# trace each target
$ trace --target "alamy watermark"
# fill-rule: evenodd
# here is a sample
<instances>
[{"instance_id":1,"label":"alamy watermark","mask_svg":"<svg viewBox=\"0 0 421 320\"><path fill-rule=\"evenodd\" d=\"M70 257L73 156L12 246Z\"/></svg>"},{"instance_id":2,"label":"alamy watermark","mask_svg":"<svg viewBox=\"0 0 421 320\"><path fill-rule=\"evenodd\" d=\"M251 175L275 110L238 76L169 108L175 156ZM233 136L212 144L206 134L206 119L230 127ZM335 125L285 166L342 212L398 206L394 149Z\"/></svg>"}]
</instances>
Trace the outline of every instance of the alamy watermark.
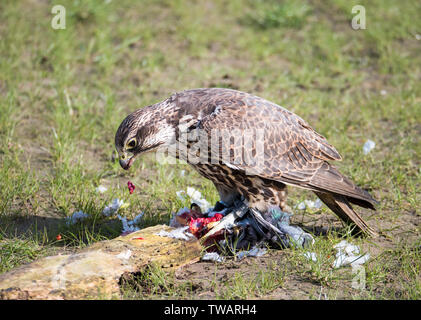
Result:
<instances>
[{"instance_id":1,"label":"alamy watermark","mask_svg":"<svg viewBox=\"0 0 421 320\"><path fill-rule=\"evenodd\" d=\"M51 27L56 30L62 29L66 29L66 9L64 6L60 5L56 5L52 7L51 13L54 15L51 21Z\"/></svg>"},{"instance_id":2,"label":"alamy watermark","mask_svg":"<svg viewBox=\"0 0 421 320\"><path fill-rule=\"evenodd\" d=\"M366 276L365 267L361 265L352 265L352 273L353 277L351 285L353 289L361 290L361 291L365 290L366 286Z\"/></svg>"},{"instance_id":3,"label":"alamy watermark","mask_svg":"<svg viewBox=\"0 0 421 320\"><path fill-rule=\"evenodd\" d=\"M179 131L170 138L168 143L159 147L156 153L156 160L160 163L175 164L177 159L183 160L193 165L208 164L223 164L233 169L239 168L249 175L255 175L261 173L264 167L265 155L265 140L269 137L264 129L255 128L239 129L216 129L206 130L197 128L190 131L182 130L186 126L178 125Z\"/></svg>"},{"instance_id":4,"label":"alamy watermark","mask_svg":"<svg viewBox=\"0 0 421 320\"><path fill-rule=\"evenodd\" d=\"M352 14L355 14L351 22L351 25L354 30L365 29L366 29L366 14L365 7L361 5L354 5L351 10Z\"/></svg>"}]
</instances>

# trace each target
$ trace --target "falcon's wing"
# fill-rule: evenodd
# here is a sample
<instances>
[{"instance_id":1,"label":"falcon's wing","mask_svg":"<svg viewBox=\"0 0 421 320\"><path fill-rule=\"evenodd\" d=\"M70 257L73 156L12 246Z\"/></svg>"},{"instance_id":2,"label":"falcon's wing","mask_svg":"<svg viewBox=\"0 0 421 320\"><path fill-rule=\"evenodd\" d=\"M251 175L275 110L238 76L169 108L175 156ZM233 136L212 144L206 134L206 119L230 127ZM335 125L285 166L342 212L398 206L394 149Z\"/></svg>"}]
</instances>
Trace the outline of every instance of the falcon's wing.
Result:
<instances>
[{"instance_id":1,"label":"falcon's wing","mask_svg":"<svg viewBox=\"0 0 421 320\"><path fill-rule=\"evenodd\" d=\"M257 144L263 143L264 157L261 168L252 168L245 161L226 163L234 168L247 172L258 171L258 176L267 179L274 180L319 192L330 192L356 199L350 201L366 207L373 207L375 200L365 191L355 185L352 181L345 177L330 164L327 160L341 160L341 157L334 147L328 143L324 137L313 130L303 119L291 112L279 106L261 98L237 91L221 89L210 89L215 91L195 101L200 104L199 110L206 110L210 113L201 119L200 127L206 130L210 137L212 130L233 132L237 129L242 130L251 130L262 129L264 136L263 141L253 141L252 147L239 152L250 152L250 157L256 157ZM231 141L228 146L231 156L239 146Z\"/></svg>"}]
</instances>

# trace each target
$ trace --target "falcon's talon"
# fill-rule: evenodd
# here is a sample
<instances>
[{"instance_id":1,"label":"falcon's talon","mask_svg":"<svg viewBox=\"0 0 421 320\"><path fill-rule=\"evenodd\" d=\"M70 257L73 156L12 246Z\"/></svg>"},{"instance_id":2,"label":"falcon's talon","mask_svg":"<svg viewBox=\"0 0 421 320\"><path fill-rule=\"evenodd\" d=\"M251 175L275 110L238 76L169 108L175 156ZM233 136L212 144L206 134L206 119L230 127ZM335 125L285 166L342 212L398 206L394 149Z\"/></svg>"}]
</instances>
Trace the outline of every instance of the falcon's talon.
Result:
<instances>
[{"instance_id":1,"label":"falcon's talon","mask_svg":"<svg viewBox=\"0 0 421 320\"><path fill-rule=\"evenodd\" d=\"M249 210L253 213L253 217L255 218L258 225L263 225L266 229L271 230L275 233L282 245L286 247L297 246L305 248L310 245L314 244L315 241L312 235L303 231L300 227L289 225L289 217L287 217L286 223L281 220L277 223L277 227L270 222L263 218L262 214L257 210L252 208ZM265 232L261 231L263 234Z\"/></svg>"}]
</instances>

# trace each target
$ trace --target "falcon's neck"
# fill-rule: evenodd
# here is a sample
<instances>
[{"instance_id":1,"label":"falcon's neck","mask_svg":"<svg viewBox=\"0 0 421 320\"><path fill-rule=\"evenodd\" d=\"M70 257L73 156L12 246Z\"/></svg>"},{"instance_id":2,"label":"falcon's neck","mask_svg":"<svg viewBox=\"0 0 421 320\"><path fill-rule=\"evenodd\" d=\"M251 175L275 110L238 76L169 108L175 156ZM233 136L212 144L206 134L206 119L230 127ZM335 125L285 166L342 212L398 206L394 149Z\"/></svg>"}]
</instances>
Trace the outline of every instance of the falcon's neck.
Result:
<instances>
[{"instance_id":1,"label":"falcon's neck","mask_svg":"<svg viewBox=\"0 0 421 320\"><path fill-rule=\"evenodd\" d=\"M155 150L161 146L166 146L171 144L174 138L175 134L176 128L174 120L176 109L166 100L159 103L146 107L150 110L143 110L144 114L142 119L145 124L144 126L145 130L144 139L144 144L147 149L151 151Z\"/></svg>"}]
</instances>

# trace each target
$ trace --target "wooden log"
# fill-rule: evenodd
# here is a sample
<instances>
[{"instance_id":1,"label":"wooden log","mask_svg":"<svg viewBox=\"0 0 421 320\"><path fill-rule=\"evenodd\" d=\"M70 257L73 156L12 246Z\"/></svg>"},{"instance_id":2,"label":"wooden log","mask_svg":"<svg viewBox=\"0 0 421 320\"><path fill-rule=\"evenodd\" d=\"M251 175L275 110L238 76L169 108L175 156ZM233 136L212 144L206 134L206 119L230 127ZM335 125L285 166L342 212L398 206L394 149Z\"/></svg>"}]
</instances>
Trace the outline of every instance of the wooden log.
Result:
<instances>
[{"instance_id":1,"label":"wooden log","mask_svg":"<svg viewBox=\"0 0 421 320\"><path fill-rule=\"evenodd\" d=\"M103 299L118 298L120 294L119 280L124 275L141 271L150 263L154 263L164 268L176 268L199 260L202 248L196 239L185 241L154 235L162 230L169 231L173 228L162 225L152 226L133 233L110 240L98 242L74 254L50 256L17 268L0 275L0 299ZM133 238L143 237L143 240Z\"/></svg>"}]
</instances>

